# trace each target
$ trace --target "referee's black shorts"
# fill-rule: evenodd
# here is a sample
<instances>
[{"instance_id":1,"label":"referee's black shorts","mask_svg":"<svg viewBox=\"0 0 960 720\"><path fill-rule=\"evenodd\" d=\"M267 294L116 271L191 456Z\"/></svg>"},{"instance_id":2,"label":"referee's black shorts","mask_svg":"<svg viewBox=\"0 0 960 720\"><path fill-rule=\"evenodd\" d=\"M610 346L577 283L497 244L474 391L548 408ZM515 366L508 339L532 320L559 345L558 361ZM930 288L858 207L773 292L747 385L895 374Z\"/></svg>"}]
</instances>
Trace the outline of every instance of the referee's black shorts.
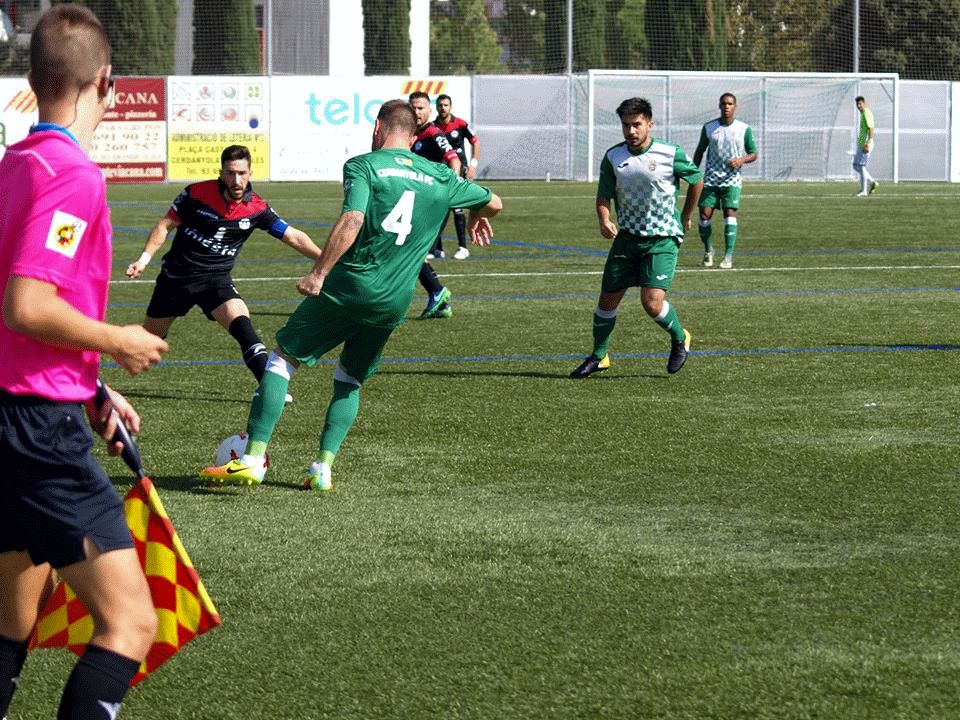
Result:
<instances>
[{"instance_id":1,"label":"referee's black shorts","mask_svg":"<svg viewBox=\"0 0 960 720\"><path fill-rule=\"evenodd\" d=\"M78 403L58 402L31 396L16 396L0 391L0 501L0 552L28 552L34 564L49 563L57 569L85 559L84 538L89 536L101 552L133 547L133 541L126 523L121 500L102 468L90 454L94 439L82 408Z\"/></svg>"},{"instance_id":2,"label":"referee's black shorts","mask_svg":"<svg viewBox=\"0 0 960 720\"><path fill-rule=\"evenodd\" d=\"M154 290L146 312L147 317L156 318L181 317L185 315L195 306L199 306L209 320L213 320L212 312L226 301L236 298L242 299L235 287L229 274L223 273L195 278L172 278L162 271L157 278Z\"/></svg>"}]
</instances>

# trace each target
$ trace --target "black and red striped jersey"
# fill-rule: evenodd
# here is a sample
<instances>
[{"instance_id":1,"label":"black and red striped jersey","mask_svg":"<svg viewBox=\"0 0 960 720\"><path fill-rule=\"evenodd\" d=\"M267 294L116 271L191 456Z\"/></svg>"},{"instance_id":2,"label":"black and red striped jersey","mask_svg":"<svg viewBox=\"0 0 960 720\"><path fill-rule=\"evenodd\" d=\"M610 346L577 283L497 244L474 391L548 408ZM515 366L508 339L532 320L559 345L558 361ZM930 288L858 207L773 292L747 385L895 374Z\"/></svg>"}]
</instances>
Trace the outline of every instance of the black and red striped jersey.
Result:
<instances>
[{"instance_id":1,"label":"black and red striped jersey","mask_svg":"<svg viewBox=\"0 0 960 720\"><path fill-rule=\"evenodd\" d=\"M431 122L418 129L415 141L411 149L414 153L434 162L449 164L449 161L458 156L456 152L445 135L439 129L435 124Z\"/></svg>"},{"instance_id":2,"label":"black and red striped jersey","mask_svg":"<svg viewBox=\"0 0 960 720\"><path fill-rule=\"evenodd\" d=\"M465 141L469 141L472 144L476 144L478 139L465 120L451 115L449 121L445 123L441 122L439 118L433 122L439 130L446 136L451 145L457 153L462 163L466 163Z\"/></svg>"},{"instance_id":3,"label":"black and red striped jersey","mask_svg":"<svg viewBox=\"0 0 960 720\"><path fill-rule=\"evenodd\" d=\"M278 239L283 237L288 225L249 185L240 201L230 203L224 199L225 186L219 178L189 185L176 197L166 215L179 224L170 250L162 258L162 271L169 276L179 278L230 272L235 263L239 250L255 229L262 229Z\"/></svg>"}]
</instances>

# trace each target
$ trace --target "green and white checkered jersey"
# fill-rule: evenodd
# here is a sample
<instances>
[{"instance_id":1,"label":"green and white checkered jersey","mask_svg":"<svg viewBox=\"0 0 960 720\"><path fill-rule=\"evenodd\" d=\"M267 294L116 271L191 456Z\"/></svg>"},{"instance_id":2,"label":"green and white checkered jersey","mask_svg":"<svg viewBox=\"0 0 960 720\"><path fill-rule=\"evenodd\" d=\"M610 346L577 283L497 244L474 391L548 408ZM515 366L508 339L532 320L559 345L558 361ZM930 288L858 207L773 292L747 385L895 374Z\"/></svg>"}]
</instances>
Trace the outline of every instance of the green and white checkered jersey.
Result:
<instances>
[{"instance_id":1,"label":"green and white checkered jersey","mask_svg":"<svg viewBox=\"0 0 960 720\"><path fill-rule=\"evenodd\" d=\"M729 125L725 125L717 118L705 124L702 129L699 144L694 156L701 156L706 150L706 159L704 184L713 187L742 187L742 175L741 168L731 168L727 163L731 158L743 156L757 151L751 128L744 122L734 119Z\"/></svg>"},{"instance_id":2,"label":"green and white checkered jersey","mask_svg":"<svg viewBox=\"0 0 960 720\"><path fill-rule=\"evenodd\" d=\"M343 169L344 200L342 212L359 211L364 213L364 222L355 242L339 260L325 280L322 293L331 300L340 305L358 322L379 327L393 327L403 322L412 299L418 273L451 208L477 209L488 204L492 196L491 191L457 176L444 164L432 162L405 149L381 149L349 159Z\"/></svg>"},{"instance_id":3,"label":"green and white checkered jersey","mask_svg":"<svg viewBox=\"0 0 960 720\"><path fill-rule=\"evenodd\" d=\"M615 199L618 227L638 236L653 237L658 236L682 238L684 234L677 202L680 178L694 185L702 179L702 174L679 146L653 139L645 151L632 152L625 141L606 151L601 163L598 196Z\"/></svg>"}]
</instances>

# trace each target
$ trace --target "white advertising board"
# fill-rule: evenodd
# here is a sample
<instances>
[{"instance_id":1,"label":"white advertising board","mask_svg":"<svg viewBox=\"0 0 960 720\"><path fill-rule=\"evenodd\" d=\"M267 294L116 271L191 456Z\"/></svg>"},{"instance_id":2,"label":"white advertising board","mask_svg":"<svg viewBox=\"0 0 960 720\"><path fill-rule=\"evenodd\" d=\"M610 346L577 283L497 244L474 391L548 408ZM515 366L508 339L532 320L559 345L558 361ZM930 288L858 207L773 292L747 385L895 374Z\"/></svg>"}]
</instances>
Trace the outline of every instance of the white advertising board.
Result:
<instances>
[{"instance_id":1,"label":"white advertising board","mask_svg":"<svg viewBox=\"0 0 960 720\"><path fill-rule=\"evenodd\" d=\"M0 158L5 152L7 147L23 139L28 135L30 126L37 122L38 116L36 97L30 88L25 78L1 78L0 83Z\"/></svg>"},{"instance_id":2,"label":"white advertising board","mask_svg":"<svg viewBox=\"0 0 960 720\"><path fill-rule=\"evenodd\" d=\"M373 126L380 107L387 100L398 98L406 99L410 92L418 90L426 91L434 103L438 94L448 94L452 98L454 115L471 121L471 81L469 77L441 77L419 80L401 76L362 77L354 78L321 76L291 77L276 76L271 79L270 106L271 125L270 158L270 176L272 180L341 180L342 164L350 157L369 151Z\"/></svg>"},{"instance_id":3,"label":"white advertising board","mask_svg":"<svg viewBox=\"0 0 960 720\"><path fill-rule=\"evenodd\" d=\"M225 147L235 144L247 146L251 151L254 179L267 179L270 173L269 160L269 79L265 77L239 76L172 76L167 78L168 179L196 181L215 178L220 172L220 154Z\"/></svg>"}]
</instances>

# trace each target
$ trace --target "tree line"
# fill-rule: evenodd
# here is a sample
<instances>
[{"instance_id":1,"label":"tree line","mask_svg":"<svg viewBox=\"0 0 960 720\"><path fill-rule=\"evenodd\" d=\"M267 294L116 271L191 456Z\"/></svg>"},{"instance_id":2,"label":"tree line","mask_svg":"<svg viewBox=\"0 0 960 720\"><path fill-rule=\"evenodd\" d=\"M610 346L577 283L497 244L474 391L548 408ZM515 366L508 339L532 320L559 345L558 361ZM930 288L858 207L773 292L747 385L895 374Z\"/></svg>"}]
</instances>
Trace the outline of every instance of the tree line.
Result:
<instances>
[{"instance_id":1,"label":"tree line","mask_svg":"<svg viewBox=\"0 0 960 720\"><path fill-rule=\"evenodd\" d=\"M588 69L633 69L784 72L852 72L854 68L854 0L582 0L573 0L572 70L579 73ZM435 73L562 73L567 69L567 0L505 0L503 15L487 19L483 0L450 0L432 5L431 40L431 71ZM960 80L960 4L954 0L860 0L858 72L895 72L908 79ZM470 51L470 36L485 38L483 53Z\"/></svg>"},{"instance_id":2,"label":"tree line","mask_svg":"<svg viewBox=\"0 0 960 720\"><path fill-rule=\"evenodd\" d=\"M631 69L780 72L851 72L854 68L854 0L573 0L571 69L576 73L591 69ZM448 0L430 3L430 61L433 74L526 73L564 73L568 68L567 0L503 0L499 16L491 17L484 0ZM960 3L955 0L860 0L858 72L895 72L908 79L960 80ZM81 0L99 16L112 40L115 75L173 75L178 0ZM252 0L194 0L193 35L193 74L261 74L261 48ZM409 27L410 0L361 0L364 14L365 62L367 75L406 74L409 69L410 46ZM0 53L0 74L20 74L29 67L26 52L11 42Z\"/></svg>"}]
</instances>

